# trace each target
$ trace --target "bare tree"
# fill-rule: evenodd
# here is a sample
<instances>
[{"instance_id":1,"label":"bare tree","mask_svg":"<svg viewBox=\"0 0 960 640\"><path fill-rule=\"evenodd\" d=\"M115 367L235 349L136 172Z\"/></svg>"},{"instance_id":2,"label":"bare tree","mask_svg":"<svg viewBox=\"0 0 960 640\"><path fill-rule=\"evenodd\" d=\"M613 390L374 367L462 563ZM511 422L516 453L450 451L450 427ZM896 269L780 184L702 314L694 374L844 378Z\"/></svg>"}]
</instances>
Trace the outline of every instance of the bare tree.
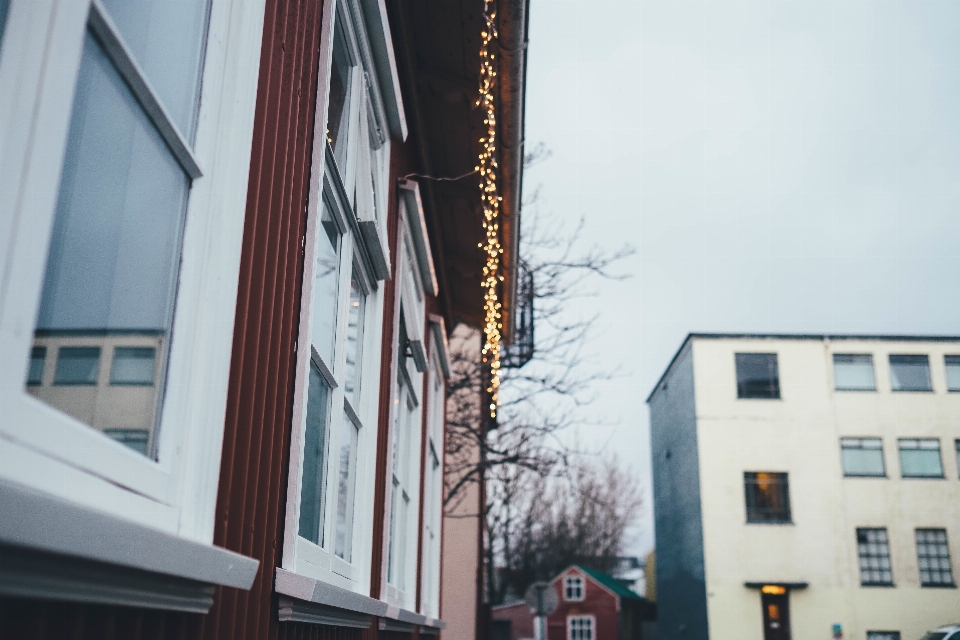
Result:
<instances>
[{"instance_id":1,"label":"bare tree","mask_svg":"<svg viewBox=\"0 0 960 640\"><path fill-rule=\"evenodd\" d=\"M638 479L623 468L614 456L597 459L581 457L565 469L564 473L545 477L524 471L512 479L512 494L492 505L491 512L497 512L498 518L487 518L494 528L491 532L498 564L497 579L489 581L489 600L498 604L508 595L520 596L531 582L549 579L574 562L610 572L628 540L628 533L639 512L642 494Z\"/></svg>"}]
</instances>

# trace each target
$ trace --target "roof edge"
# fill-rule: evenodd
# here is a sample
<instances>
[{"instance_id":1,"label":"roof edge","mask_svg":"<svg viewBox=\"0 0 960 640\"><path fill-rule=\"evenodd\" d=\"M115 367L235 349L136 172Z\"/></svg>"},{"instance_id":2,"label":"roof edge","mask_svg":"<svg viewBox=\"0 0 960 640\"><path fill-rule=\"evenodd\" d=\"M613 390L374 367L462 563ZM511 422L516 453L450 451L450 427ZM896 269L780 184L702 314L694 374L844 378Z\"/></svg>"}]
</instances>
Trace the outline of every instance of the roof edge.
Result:
<instances>
[{"instance_id":1,"label":"roof edge","mask_svg":"<svg viewBox=\"0 0 960 640\"><path fill-rule=\"evenodd\" d=\"M960 342L960 335L953 336L943 335L926 335L878 334L802 334L780 333L700 333L692 332L687 335L648 395L645 402L649 403L684 351L688 343L695 339L760 339L837 341L850 340L896 342Z\"/></svg>"}]
</instances>

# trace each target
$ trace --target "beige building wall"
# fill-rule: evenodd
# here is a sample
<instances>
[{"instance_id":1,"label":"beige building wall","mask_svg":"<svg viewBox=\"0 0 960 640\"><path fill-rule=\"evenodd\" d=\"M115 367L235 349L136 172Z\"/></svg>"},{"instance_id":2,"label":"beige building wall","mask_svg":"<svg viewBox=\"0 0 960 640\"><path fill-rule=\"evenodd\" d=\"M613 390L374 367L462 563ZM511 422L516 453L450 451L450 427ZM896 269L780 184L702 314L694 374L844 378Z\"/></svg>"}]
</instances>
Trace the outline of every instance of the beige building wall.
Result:
<instances>
[{"instance_id":1,"label":"beige building wall","mask_svg":"<svg viewBox=\"0 0 960 640\"><path fill-rule=\"evenodd\" d=\"M441 566L441 606L440 617L446 624L446 628L440 632L441 640L468 640L476 638L477 632L478 575L481 558L481 486L474 483L467 485L461 496L455 499L444 511L442 535ZM458 368L457 355L480 358L480 333L461 325L454 330L450 340L450 353L454 360L454 370ZM464 406L473 406L475 399L476 419L479 420L480 395L468 390L461 390L457 396L449 398L447 404L448 424L454 411L464 412ZM479 450L469 450L462 453L469 461L479 461ZM458 461L453 461L445 453L445 466L455 465ZM449 486L454 479L445 478L445 485Z\"/></svg>"},{"instance_id":2,"label":"beige building wall","mask_svg":"<svg viewBox=\"0 0 960 640\"><path fill-rule=\"evenodd\" d=\"M943 355L960 353L960 343L867 340L697 339L693 346L704 552L710 638L717 640L763 640L763 625L759 591L744 587L745 582L807 582L809 587L789 593L792 637L797 640L831 637L831 625L842 624L845 639L865 640L867 630L899 630L903 640L917 640L931 627L960 621L960 590L920 586L914 528L947 528L955 583L960 569L960 489L954 441L960 437L960 393L947 393ZM743 472L748 471L787 472L793 525L746 524ZM778 353L781 400L737 400L734 354L738 352ZM860 587L856 527L887 527L895 587ZM904 437L935 437L940 440L945 479L901 479L896 439ZM844 478L841 465L840 438L847 436L882 437L887 478ZM878 390L872 392L834 391L832 360L833 353L872 353ZM891 393L888 357L892 354L928 354L934 393Z\"/></svg>"}]
</instances>

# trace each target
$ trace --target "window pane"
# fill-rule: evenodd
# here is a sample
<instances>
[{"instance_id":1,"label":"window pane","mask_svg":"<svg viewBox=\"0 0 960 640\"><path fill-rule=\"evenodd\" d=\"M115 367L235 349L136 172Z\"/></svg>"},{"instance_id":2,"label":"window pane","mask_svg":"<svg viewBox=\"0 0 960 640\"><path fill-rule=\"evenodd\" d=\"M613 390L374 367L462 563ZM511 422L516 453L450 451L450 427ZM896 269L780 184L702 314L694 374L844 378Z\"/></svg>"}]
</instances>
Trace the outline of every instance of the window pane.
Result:
<instances>
[{"instance_id":1,"label":"window pane","mask_svg":"<svg viewBox=\"0 0 960 640\"><path fill-rule=\"evenodd\" d=\"M739 353L735 355L738 392L738 398L763 398L776 399L780 397L777 358L776 354L747 354Z\"/></svg>"},{"instance_id":2,"label":"window pane","mask_svg":"<svg viewBox=\"0 0 960 640\"><path fill-rule=\"evenodd\" d=\"M147 430L133 429L105 429L104 434L120 443L125 445L143 455L148 455L149 433Z\"/></svg>"},{"instance_id":3,"label":"window pane","mask_svg":"<svg viewBox=\"0 0 960 640\"><path fill-rule=\"evenodd\" d=\"M338 13L335 24L333 60L331 68L327 131L328 140L334 150L334 154L341 170L345 167L346 155L349 134L350 102L352 83L352 64L346 40L344 36L342 22Z\"/></svg>"},{"instance_id":4,"label":"window pane","mask_svg":"<svg viewBox=\"0 0 960 640\"><path fill-rule=\"evenodd\" d=\"M155 348L125 347L115 347L110 384L115 385L152 385L154 381L154 372L156 352Z\"/></svg>"},{"instance_id":5,"label":"window pane","mask_svg":"<svg viewBox=\"0 0 960 640\"><path fill-rule=\"evenodd\" d=\"M889 546L886 529L862 529L857 529L857 539L861 584L867 586L886 586L893 585Z\"/></svg>"},{"instance_id":6,"label":"window pane","mask_svg":"<svg viewBox=\"0 0 960 640\"><path fill-rule=\"evenodd\" d=\"M98 380L100 352L100 347L61 347L59 350L54 381L54 385L96 385Z\"/></svg>"},{"instance_id":7,"label":"window pane","mask_svg":"<svg viewBox=\"0 0 960 640\"><path fill-rule=\"evenodd\" d=\"M835 354L833 358L834 366L835 388L839 390L867 390L872 391L876 389L872 356L868 354Z\"/></svg>"},{"instance_id":8,"label":"window pane","mask_svg":"<svg viewBox=\"0 0 960 640\"><path fill-rule=\"evenodd\" d=\"M339 229L323 199L321 204L320 219L321 232L317 246L317 260L312 304L313 314L311 333L311 341L319 354L329 368L333 369L334 345L336 328L339 281L340 250L342 241Z\"/></svg>"},{"instance_id":9,"label":"window pane","mask_svg":"<svg viewBox=\"0 0 960 640\"><path fill-rule=\"evenodd\" d=\"M330 389L314 363L310 366L302 478L299 529L299 535L319 545L323 545L321 537L323 531L326 466L326 447L328 424Z\"/></svg>"},{"instance_id":10,"label":"window pane","mask_svg":"<svg viewBox=\"0 0 960 640\"><path fill-rule=\"evenodd\" d=\"M915 533L920 578L922 586L953 586L953 577L946 531L942 529L918 529Z\"/></svg>"},{"instance_id":11,"label":"window pane","mask_svg":"<svg viewBox=\"0 0 960 640\"><path fill-rule=\"evenodd\" d=\"M753 523L778 522L789 522L791 517L790 512L787 473L745 472L744 476L747 511L747 521Z\"/></svg>"},{"instance_id":12,"label":"window pane","mask_svg":"<svg viewBox=\"0 0 960 640\"><path fill-rule=\"evenodd\" d=\"M885 476L885 471L881 439L853 439L843 438L841 442L843 470L846 476L874 476L881 477Z\"/></svg>"},{"instance_id":13,"label":"window pane","mask_svg":"<svg viewBox=\"0 0 960 640\"><path fill-rule=\"evenodd\" d=\"M901 439L899 443L901 471L903 477L943 477L943 471L938 439Z\"/></svg>"},{"instance_id":14,"label":"window pane","mask_svg":"<svg viewBox=\"0 0 960 640\"><path fill-rule=\"evenodd\" d=\"M958 474L960 474L960 438L955 441L956 456L957 460L957 464Z\"/></svg>"},{"instance_id":15,"label":"window pane","mask_svg":"<svg viewBox=\"0 0 960 640\"><path fill-rule=\"evenodd\" d=\"M359 398L360 390L360 365L362 354L361 346L363 335L363 325L365 305L365 294L355 275L351 280L350 298L348 312L347 338L345 359L346 365L344 388L346 395L355 401Z\"/></svg>"},{"instance_id":16,"label":"window pane","mask_svg":"<svg viewBox=\"0 0 960 640\"><path fill-rule=\"evenodd\" d=\"M88 34L84 45L60 191L37 322L35 343L62 341L66 338L98 349L122 336L139 335L159 352L162 382L180 260L180 246L189 181L95 39ZM152 433L158 408L158 393L109 391L98 388L91 393L45 394L38 397L99 430L134 427L128 421L131 406Z\"/></svg>"},{"instance_id":17,"label":"window pane","mask_svg":"<svg viewBox=\"0 0 960 640\"><path fill-rule=\"evenodd\" d=\"M932 391L931 385L928 359L926 355L889 355L891 374L892 391Z\"/></svg>"},{"instance_id":18,"label":"window pane","mask_svg":"<svg viewBox=\"0 0 960 640\"><path fill-rule=\"evenodd\" d=\"M948 390L952 392L960 391L960 355L949 355L945 357L946 374Z\"/></svg>"},{"instance_id":19,"label":"window pane","mask_svg":"<svg viewBox=\"0 0 960 640\"><path fill-rule=\"evenodd\" d=\"M352 561L352 548L355 487L356 483L355 472L359 430L348 415L344 415L342 425L339 458L340 465L338 483L338 496L335 547L335 554L348 562Z\"/></svg>"},{"instance_id":20,"label":"window pane","mask_svg":"<svg viewBox=\"0 0 960 640\"><path fill-rule=\"evenodd\" d=\"M47 348L42 346L34 346L31 351L31 357L29 365L27 380L27 385L38 385L42 384L45 367Z\"/></svg>"},{"instance_id":21,"label":"window pane","mask_svg":"<svg viewBox=\"0 0 960 640\"><path fill-rule=\"evenodd\" d=\"M0 45L2 45L5 25L9 6L9 0L0 0Z\"/></svg>"},{"instance_id":22,"label":"window pane","mask_svg":"<svg viewBox=\"0 0 960 640\"><path fill-rule=\"evenodd\" d=\"M187 140L192 140L198 105L201 67L205 45L206 26L209 12L209 1L189 0L102 0L109 15L173 121Z\"/></svg>"},{"instance_id":23,"label":"window pane","mask_svg":"<svg viewBox=\"0 0 960 640\"><path fill-rule=\"evenodd\" d=\"M867 631L867 640L901 640L900 633L895 631Z\"/></svg>"}]
</instances>

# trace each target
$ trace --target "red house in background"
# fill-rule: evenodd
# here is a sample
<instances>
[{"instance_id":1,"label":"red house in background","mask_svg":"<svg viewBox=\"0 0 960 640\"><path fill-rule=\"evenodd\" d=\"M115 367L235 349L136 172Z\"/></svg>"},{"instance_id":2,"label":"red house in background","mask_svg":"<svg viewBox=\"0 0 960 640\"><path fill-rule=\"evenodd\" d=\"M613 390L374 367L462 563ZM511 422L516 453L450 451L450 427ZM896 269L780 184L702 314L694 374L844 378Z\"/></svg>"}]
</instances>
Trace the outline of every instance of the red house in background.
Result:
<instances>
[{"instance_id":1,"label":"red house in background","mask_svg":"<svg viewBox=\"0 0 960 640\"><path fill-rule=\"evenodd\" d=\"M643 635L643 622L655 620L655 604L632 591L611 575L579 565L572 565L551 581L559 596L559 605L547 618L547 640L651 640ZM534 619L527 605L521 601L494 607L492 613L495 629L499 630L504 640L524 640L536 637Z\"/></svg>"}]
</instances>

